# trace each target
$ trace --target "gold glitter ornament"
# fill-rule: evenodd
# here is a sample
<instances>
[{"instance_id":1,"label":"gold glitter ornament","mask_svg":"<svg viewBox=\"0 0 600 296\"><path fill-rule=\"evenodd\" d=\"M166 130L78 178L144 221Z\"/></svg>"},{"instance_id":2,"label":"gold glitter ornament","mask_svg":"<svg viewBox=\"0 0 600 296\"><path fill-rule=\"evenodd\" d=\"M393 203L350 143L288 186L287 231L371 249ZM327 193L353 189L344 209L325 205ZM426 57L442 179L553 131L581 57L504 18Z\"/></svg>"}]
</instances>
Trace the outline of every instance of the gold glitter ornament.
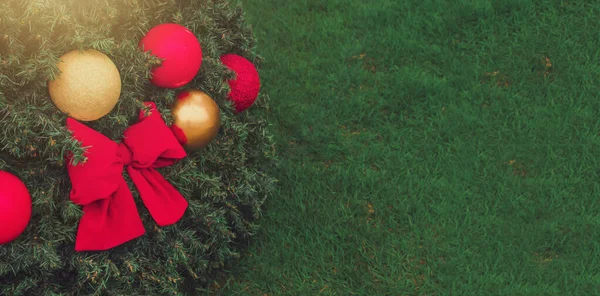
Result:
<instances>
[{"instance_id":1,"label":"gold glitter ornament","mask_svg":"<svg viewBox=\"0 0 600 296\"><path fill-rule=\"evenodd\" d=\"M48 82L49 93L52 100L59 110L73 118L82 121L91 121L96 120L108 114L115 106L119 98L121 90L121 80L119 72L116 66L108 56L96 50L88 50L84 51L74 50L60 57L60 61L57 66L61 72L58 78Z\"/></svg>"}]
</instances>

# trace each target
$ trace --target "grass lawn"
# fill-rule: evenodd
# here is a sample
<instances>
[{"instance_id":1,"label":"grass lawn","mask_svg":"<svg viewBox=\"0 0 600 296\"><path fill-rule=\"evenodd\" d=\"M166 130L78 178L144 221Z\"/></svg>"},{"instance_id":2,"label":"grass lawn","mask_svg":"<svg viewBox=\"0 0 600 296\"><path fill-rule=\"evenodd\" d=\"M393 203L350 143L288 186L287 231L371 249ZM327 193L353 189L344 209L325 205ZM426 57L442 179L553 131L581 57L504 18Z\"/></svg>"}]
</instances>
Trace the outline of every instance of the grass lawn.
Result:
<instances>
[{"instance_id":1,"label":"grass lawn","mask_svg":"<svg viewBox=\"0 0 600 296\"><path fill-rule=\"evenodd\" d=\"M326 0L243 0L248 21L253 25L259 41L259 53L267 59L260 69L263 89L272 98L272 110L265 114L273 124L282 164L273 170L280 180L277 194L267 203L260 233L250 244L242 263L217 293L231 295L595 295L600 293L600 126L600 1L558 1Z\"/></svg>"}]
</instances>

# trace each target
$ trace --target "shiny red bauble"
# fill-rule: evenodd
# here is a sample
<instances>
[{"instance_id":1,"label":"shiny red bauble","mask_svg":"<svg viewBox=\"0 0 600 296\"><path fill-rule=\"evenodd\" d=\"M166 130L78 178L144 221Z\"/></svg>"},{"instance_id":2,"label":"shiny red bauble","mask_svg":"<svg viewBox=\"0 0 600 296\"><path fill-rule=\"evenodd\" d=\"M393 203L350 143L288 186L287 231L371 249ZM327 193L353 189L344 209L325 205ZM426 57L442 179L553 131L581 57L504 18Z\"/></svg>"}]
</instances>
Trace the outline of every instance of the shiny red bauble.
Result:
<instances>
[{"instance_id":1,"label":"shiny red bauble","mask_svg":"<svg viewBox=\"0 0 600 296\"><path fill-rule=\"evenodd\" d=\"M229 81L230 89L230 93L228 94L228 98L233 101L237 112L241 112L249 108L257 99L261 86L258 72L255 66L245 58L235 54L226 54L221 57L222 63L235 73L235 78Z\"/></svg>"},{"instance_id":2,"label":"shiny red bauble","mask_svg":"<svg viewBox=\"0 0 600 296\"><path fill-rule=\"evenodd\" d=\"M156 86L167 88L178 88L183 86L192 81L197 74L201 66L202 60L202 52L200 42L191 31L185 27L178 24L170 23L166 23L154 27L147 33L139 43L139 47L146 52L150 51L152 55L162 59L162 64L153 69L151 81Z\"/></svg>"},{"instance_id":3,"label":"shiny red bauble","mask_svg":"<svg viewBox=\"0 0 600 296\"><path fill-rule=\"evenodd\" d=\"M0 244L5 244L12 241L22 234L29 222L31 217L31 208L32 204L30 195L24 183L15 176L4 171L0 171Z\"/></svg>"}]
</instances>

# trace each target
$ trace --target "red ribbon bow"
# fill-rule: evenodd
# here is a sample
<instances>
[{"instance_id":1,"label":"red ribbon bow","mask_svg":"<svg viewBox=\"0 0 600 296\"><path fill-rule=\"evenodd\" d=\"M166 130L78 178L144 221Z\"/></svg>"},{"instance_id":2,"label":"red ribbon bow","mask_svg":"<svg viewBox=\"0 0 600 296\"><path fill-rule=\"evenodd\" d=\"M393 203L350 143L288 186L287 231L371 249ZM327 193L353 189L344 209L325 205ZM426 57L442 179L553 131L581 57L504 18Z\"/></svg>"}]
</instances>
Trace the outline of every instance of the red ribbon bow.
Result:
<instances>
[{"instance_id":1,"label":"red ribbon bow","mask_svg":"<svg viewBox=\"0 0 600 296\"><path fill-rule=\"evenodd\" d=\"M144 103L150 110L150 114L146 115L144 110L140 110L139 121L125 131L122 143L116 143L103 135L71 118L67 119L67 126L76 140L82 143L83 147L88 147L85 153L87 160L84 164L71 165L69 160L68 171L73 186L69 196L73 203L83 206L83 215L80 221L75 246L76 251L92 251L107 250L143 235L145 231L132 194L122 174L124 166L139 192L144 204L156 222L161 226L171 225L180 220L189 205L182 195L154 169L171 165L186 156L185 151L161 117L154 103Z\"/></svg>"}]
</instances>

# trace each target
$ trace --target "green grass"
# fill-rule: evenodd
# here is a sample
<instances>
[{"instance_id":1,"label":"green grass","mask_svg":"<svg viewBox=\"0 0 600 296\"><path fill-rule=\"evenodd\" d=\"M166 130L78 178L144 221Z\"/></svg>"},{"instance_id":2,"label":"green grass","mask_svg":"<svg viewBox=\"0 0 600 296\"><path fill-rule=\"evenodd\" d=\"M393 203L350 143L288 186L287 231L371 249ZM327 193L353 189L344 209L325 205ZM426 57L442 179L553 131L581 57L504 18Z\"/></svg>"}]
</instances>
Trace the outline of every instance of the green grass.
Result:
<instances>
[{"instance_id":1,"label":"green grass","mask_svg":"<svg viewBox=\"0 0 600 296\"><path fill-rule=\"evenodd\" d=\"M268 201L259 235L252 241L242 263L217 293L228 295L593 295L600 293L600 119L600 1L501 1L297 0L245 0L244 4L248 19L254 26L259 42L259 53L267 59L261 68L262 89L271 96L272 110L267 114L278 139L281 165L274 170L280 181L277 193Z\"/></svg>"}]
</instances>

